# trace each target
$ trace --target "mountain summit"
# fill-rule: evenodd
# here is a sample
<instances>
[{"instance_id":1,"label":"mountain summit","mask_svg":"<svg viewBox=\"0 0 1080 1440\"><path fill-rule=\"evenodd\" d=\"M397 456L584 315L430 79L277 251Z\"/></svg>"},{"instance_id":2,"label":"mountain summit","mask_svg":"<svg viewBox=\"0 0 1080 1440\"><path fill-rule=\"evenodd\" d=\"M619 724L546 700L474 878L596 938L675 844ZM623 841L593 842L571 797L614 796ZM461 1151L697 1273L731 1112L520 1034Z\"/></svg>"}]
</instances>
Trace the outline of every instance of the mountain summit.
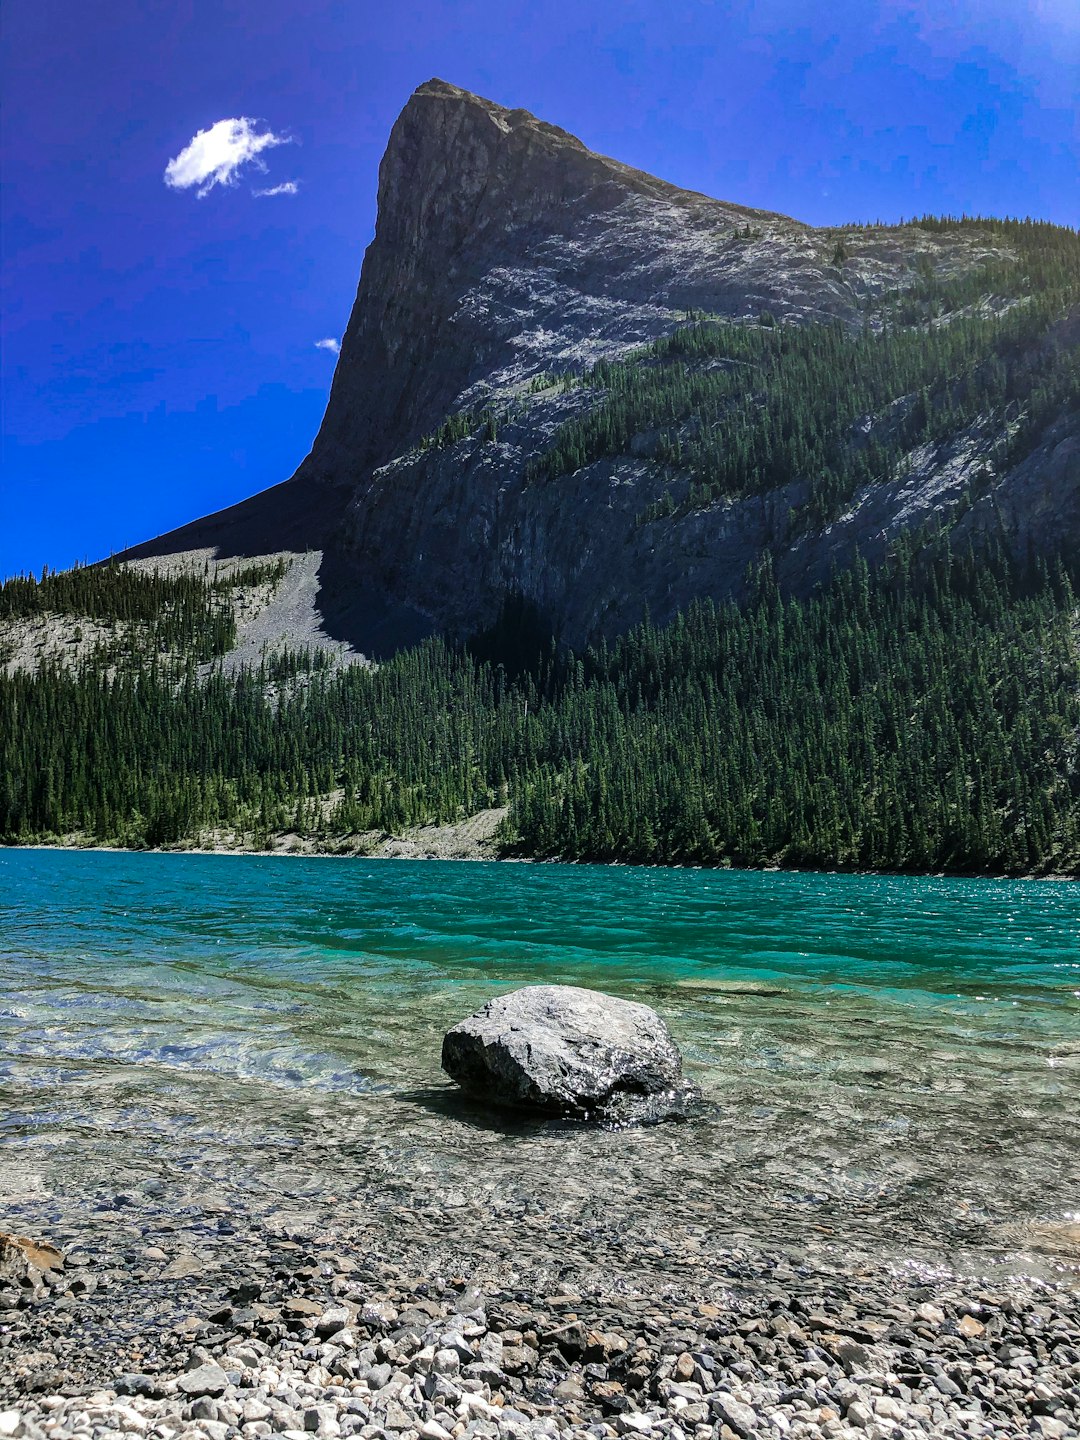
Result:
<instances>
[{"instance_id":1,"label":"mountain summit","mask_svg":"<svg viewBox=\"0 0 1080 1440\"><path fill-rule=\"evenodd\" d=\"M556 126L433 79L416 90L395 124L380 168L378 216L318 437L294 478L270 491L131 551L124 558L156 559L209 549L217 558L318 551L317 611L324 631L364 653L383 653L432 629L467 635L491 624L511 597L526 600L558 634L575 643L622 631L647 612L666 620L696 598L741 596L748 573L767 558L782 588L803 595L859 554L873 564L944 533L961 545L994 537L1023 557L1080 543L1080 420L1076 412L1079 247L1075 233L1046 225L971 221L822 229L680 189L594 152Z\"/></svg>"}]
</instances>

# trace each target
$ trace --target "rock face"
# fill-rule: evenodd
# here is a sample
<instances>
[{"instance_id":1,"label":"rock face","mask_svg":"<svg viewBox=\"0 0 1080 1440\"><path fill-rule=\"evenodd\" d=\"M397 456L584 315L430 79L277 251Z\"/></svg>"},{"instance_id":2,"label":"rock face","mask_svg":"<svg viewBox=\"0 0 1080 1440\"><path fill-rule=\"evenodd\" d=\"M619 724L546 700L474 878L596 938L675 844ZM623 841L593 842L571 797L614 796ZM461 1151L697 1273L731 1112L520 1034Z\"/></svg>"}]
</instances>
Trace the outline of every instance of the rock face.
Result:
<instances>
[{"instance_id":1,"label":"rock face","mask_svg":"<svg viewBox=\"0 0 1080 1440\"><path fill-rule=\"evenodd\" d=\"M975 484L1001 435L990 423L914 453L893 480L865 487L836 521L791 532L788 520L806 501L807 485L799 483L642 523L666 493L681 502L692 484L649 459L647 443L545 484L529 483L528 465L545 451L560 424L601 401L596 387L565 388L544 379L614 357L675 330L690 311L748 321L767 311L780 322L834 321L858 327L881 299L928 277L946 280L1012 256L1008 241L990 231L933 233L915 226L869 228L844 235L845 259L836 263L837 233L685 191L592 151L561 129L434 79L418 87L393 128L380 170L377 224L338 361L326 414L311 453L290 482L129 553L150 557L211 546L219 556L295 549L320 552L318 608L327 632L369 654L380 655L435 629L468 635L493 623L509 596L525 598L562 638L575 645L625 630L647 612L663 623L698 597L739 597L748 569L769 554L782 589L801 595L858 554L874 565L902 532L961 518L963 540L994 533L1025 557L1080 538L1080 416L1062 417L987 488ZM421 445L449 417L489 406L500 412L497 436L477 434L443 447ZM1076 316L1055 343L1076 344Z\"/></svg>"},{"instance_id":2,"label":"rock face","mask_svg":"<svg viewBox=\"0 0 1080 1440\"><path fill-rule=\"evenodd\" d=\"M493 1000L447 1032L442 1047L442 1067L467 1093L499 1106L616 1122L649 1122L684 1114L697 1089L683 1078L681 1057L663 1019L647 1006L572 986L529 986Z\"/></svg>"}]
</instances>

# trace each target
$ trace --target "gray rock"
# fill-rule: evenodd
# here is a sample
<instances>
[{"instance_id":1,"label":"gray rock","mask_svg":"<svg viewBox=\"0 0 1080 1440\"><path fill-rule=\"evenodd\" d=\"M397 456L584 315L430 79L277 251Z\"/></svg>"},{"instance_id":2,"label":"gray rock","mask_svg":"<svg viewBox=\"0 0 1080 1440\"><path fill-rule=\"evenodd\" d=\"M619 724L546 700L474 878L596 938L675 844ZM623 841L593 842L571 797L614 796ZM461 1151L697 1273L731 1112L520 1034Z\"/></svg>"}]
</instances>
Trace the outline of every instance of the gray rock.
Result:
<instances>
[{"instance_id":1,"label":"gray rock","mask_svg":"<svg viewBox=\"0 0 1080 1440\"><path fill-rule=\"evenodd\" d=\"M352 1313L346 1306L333 1306L322 1313L315 1322L314 1328L316 1335L323 1339L327 1339L346 1328L351 1321Z\"/></svg>"},{"instance_id":2,"label":"gray rock","mask_svg":"<svg viewBox=\"0 0 1080 1440\"><path fill-rule=\"evenodd\" d=\"M159 1378L136 1372L130 1372L121 1375L113 1382L115 1391L119 1395L141 1396L149 1398L158 1398L167 1393L166 1384Z\"/></svg>"},{"instance_id":3,"label":"gray rock","mask_svg":"<svg viewBox=\"0 0 1080 1440\"><path fill-rule=\"evenodd\" d=\"M178 1376L176 1381L177 1389L185 1396L192 1399L204 1397L217 1397L224 1393L228 1385L228 1377L222 1368L215 1363L210 1362Z\"/></svg>"},{"instance_id":4,"label":"gray rock","mask_svg":"<svg viewBox=\"0 0 1080 1440\"><path fill-rule=\"evenodd\" d=\"M663 1020L649 1007L590 990L567 986L530 986L496 998L447 1032L442 1047L442 1068L469 1093L497 1105L592 1119L647 1122L681 1114L697 1091L682 1075L682 1059Z\"/></svg>"},{"instance_id":5,"label":"gray rock","mask_svg":"<svg viewBox=\"0 0 1080 1440\"><path fill-rule=\"evenodd\" d=\"M438 1350L434 1355L431 1368L436 1374L449 1375L456 1373L460 1367L461 1359L457 1349L448 1347Z\"/></svg>"},{"instance_id":6,"label":"gray rock","mask_svg":"<svg viewBox=\"0 0 1080 1440\"><path fill-rule=\"evenodd\" d=\"M868 1428L873 1424L874 1418L873 1412L867 1404L860 1400L855 1400L848 1406L846 1415L850 1424L863 1428Z\"/></svg>"},{"instance_id":7,"label":"gray rock","mask_svg":"<svg viewBox=\"0 0 1080 1440\"><path fill-rule=\"evenodd\" d=\"M745 1436L756 1430L758 1423L757 1416L751 1407L737 1400L727 1392L719 1392L709 1397L709 1404L714 1414L724 1423L738 1434Z\"/></svg>"}]
</instances>

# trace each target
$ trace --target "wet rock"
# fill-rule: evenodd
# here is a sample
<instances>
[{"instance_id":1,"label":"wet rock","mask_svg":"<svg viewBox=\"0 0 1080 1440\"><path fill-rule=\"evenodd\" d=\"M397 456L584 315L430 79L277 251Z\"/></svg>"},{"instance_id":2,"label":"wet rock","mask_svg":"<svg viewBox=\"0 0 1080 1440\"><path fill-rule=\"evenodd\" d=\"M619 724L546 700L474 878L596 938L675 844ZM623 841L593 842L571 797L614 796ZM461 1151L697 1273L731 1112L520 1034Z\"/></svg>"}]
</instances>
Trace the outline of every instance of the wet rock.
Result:
<instances>
[{"instance_id":1,"label":"wet rock","mask_svg":"<svg viewBox=\"0 0 1080 1440\"><path fill-rule=\"evenodd\" d=\"M443 1069L469 1093L492 1104L588 1119L616 1121L652 1121L684 1114L697 1089L683 1078L681 1057L663 1019L647 1006L571 986L530 986L496 998L447 1032L442 1044Z\"/></svg>"},{"instance_id":2,"label":"wet rock","mask_svg":"<svg viewBox=\"0 0 1080 1440\"><path fill-rule=\"evenodd\" d=\"M49 1279L64 1268L64 1255L58 1248L50 1243L0 1232L0 1283L20 1288L31 1293L40 1293Z\"/></svg>"},{"instance_id":3,"label":"wet rock","mask_svg":"<svg viewBox=\"0 0 1080 1440\"><path fill-rule=\"evenodd\" d=\"M205 1271L206 1267L205 1263L193 1254L189 1252L183 1252L174 1259L165 1269L162 1273L162 1279L174 1279L187 1278L200 1275Z\"/></svg>"}]
</instances>

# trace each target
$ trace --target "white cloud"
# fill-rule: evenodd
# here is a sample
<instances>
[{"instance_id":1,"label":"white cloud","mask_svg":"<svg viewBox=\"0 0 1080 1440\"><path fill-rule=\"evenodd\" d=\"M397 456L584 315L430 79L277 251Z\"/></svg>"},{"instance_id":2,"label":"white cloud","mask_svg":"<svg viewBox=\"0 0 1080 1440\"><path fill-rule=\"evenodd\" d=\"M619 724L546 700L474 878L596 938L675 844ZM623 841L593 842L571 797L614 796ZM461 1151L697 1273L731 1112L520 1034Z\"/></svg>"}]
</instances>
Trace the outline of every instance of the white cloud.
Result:
<instances>
[{"instance_id":1,"label":"white cloud","mask_svg":"<svg viewBox=\"0 0 1080 1440\"><path fill-rule=\"evenodd\" d=\"M164 174L165 183L171 188L181 190L197 187L197 193L201 198L216 184L233 184L241 167L253 162L259 169L266 169L259 157L263 150L288 142L289 137L267 130L260 132L255 128L259 122L246 117L219 120L207 130L199 131L187 146L167 164Z\"/></svg>"},{"instance_id":2,"label":"white cloud","mask_svg":"<svg viewBox=\"0 0 1080 1440\"><path fill-rule=\"evenodd\" d=\"M298 193L299 185L297 181L291 180L269 188L253 190L252 194L256 197L265 197L281 195L294 195Z\"/></svg>"},{"instance_id":3,"label":"white cloud","mask_svg":"<svg viewBox=\"0 0 1080 1440\"><path fill-rule=\"evenodd\" d=\"M318 340L315 342L316 348L323 349L337 356L340 352L340 342L336 339L331 337Z\"/></svg>"}]
</instances>

